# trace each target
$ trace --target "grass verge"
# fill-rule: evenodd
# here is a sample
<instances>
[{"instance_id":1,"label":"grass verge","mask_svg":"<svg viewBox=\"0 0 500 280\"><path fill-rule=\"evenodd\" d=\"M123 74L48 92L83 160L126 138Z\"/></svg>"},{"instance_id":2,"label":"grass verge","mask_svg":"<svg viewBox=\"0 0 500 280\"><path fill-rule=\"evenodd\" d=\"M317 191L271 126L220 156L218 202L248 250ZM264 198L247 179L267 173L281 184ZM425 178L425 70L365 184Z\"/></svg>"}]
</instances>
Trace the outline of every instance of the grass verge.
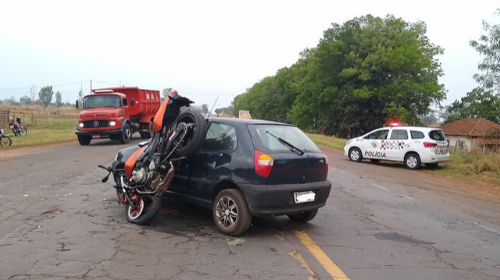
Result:
<instances>
[{"instance_id":1,"label":"grass verge","mask_svg":"<svg viewBox=\"0 0 500 280\"><path fill-rule=\"evenodd\" d=\"M43 145L57 143L76 141L75 128L76 121L69 119L62 119L60 120L51 120L49 121L39 120L40 125L33 127L27 125L28 132L27 135L14 137L12 130L4 128L5 132L12 140L12 147L4 147L3 149L9 148L33 146Z\"/></svg>"},{"instance_id":2,"label":"grass verge","mask_svg":"<svg viewBox=\"0 0 500 280\"><path fill-rule=\"evenodd\" d=\"M317 134L306 133L309 138L318 145L319 145L331 148L343 150L344 147L347 140L330 136L328 136Z\"/></svg>"}]
</instances>

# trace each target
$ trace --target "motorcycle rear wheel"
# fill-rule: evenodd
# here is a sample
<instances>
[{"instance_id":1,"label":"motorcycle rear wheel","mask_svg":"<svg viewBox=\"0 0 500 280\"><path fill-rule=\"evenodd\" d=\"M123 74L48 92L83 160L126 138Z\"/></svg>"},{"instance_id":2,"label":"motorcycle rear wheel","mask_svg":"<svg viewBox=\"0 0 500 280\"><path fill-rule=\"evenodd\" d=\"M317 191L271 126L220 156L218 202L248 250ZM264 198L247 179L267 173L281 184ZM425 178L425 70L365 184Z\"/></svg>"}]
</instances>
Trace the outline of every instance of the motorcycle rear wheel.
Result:
<instances>
[{"instance_id":1,"label":"motorcycle rear wheel","mask_svg":"<svg viewBox=\"0 0 500 280\"><path fill-rule=\"evenodd\" d=\"M190 124L194 125L193 128L188 129L188 133L174 152L174 156L179 157L190 155L200 149L205 139L207 131L207 123L205 119L201 113L194 111L186 111L180 115L177 120L177 123L185 123L189 126Z\"/></svg>"},{"instance_id":2,"label":"motorcycle rear wheel","mask_svg":"<svg viewBox=\"0 0 500 280\"><path fill-rule=\"evenodd\" d=\"M161 206L161 197L145 195L140 195L140 197L137 201L133 201L136 209L132 209L132 205L126 203L125 211L126 209L126 215L127 221L134 224L143 225L147 224L155 218L159 211Z\"/></svg>"},{"instance_id":3,"label":"motorcycle rear wheel","mask_svg":"<svg viewBox=\"0 0 500 280\"><path fill-rule=\"evenodd\" d=\"M22 135L27 135L28 132L26 127L21 127L19 130L19 134Z\"/></svg>"}]
</instances>

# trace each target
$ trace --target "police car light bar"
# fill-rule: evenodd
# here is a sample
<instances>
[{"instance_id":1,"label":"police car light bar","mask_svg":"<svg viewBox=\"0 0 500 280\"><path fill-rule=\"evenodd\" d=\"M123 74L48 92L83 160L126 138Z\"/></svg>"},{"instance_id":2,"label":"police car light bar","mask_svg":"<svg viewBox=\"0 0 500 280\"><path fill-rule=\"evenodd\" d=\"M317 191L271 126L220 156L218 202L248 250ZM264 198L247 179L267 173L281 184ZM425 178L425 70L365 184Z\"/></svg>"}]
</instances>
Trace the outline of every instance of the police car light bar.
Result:
<instances>
[{"instance_id":1,"label":"police car light bar","mask_svg":"<svg viewBox=\"0 0 500 280\"><path fill-rule=\"evenodd\" d=\"M399 123L395 122L391 123L390 124L391 127L397 126L401 125Z\"/></svg>"}]
</instances>

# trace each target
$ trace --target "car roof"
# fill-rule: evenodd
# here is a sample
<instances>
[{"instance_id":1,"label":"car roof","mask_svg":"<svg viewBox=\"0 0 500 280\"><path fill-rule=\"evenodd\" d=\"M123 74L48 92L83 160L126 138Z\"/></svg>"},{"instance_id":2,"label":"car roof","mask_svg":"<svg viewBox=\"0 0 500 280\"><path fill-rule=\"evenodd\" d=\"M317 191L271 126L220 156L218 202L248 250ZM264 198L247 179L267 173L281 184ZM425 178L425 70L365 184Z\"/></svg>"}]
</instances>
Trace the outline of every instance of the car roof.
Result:
<instances>
[{"instance_id":1,"label":"car roof","mask_svg":"<svg viewBox=\"0 0 500 280\"><path fill-rule=\"evenodd\" d=\"M264 124L279 125L283 125L292 126L294 125L278 122L265 120L255 119L232 118L219 117L208 117L207 119L210 121L220 121L229 124L237 125L240 124Z\"/></svg>"},{"instance_id":2,"label":"car roof","mask_svg":"<svg viewBox=\"0 0 500 280\"><path fill-rule=\"evenodd\" d=\"M409 126L399 125L401 126L396 126L386 127L378 128L381 129L391 129L402 128L407 129L424 130L428 131L435 130L442 130L441 128L423 127L413 126ZM377 130L379 129L374 129Z\"/></svg>"}]
</instances>

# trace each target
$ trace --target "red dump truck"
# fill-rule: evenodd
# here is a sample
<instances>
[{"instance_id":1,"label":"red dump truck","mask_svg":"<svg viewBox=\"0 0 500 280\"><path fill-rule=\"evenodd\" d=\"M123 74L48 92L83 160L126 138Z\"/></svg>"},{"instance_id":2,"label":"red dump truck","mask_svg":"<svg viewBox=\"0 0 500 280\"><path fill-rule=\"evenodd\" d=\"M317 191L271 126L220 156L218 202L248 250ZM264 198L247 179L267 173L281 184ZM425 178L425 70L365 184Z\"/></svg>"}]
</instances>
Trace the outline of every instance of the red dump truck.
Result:
<instances>
[{"instance_id":1,"label":"red dump truck","mask_svg":"<svg viewBox=\"0 0 500 280\"><path fill-rule=\"evenodd\" d=\"M160 92L156 90L151 90L141 89L137 87L117 87L111 88L92 89L92 94L84 96L83 101L83 110L81 111L75 133L81 145L89 145L92 139L110 138L112 140L118 140L123 144L128 143L133 133L139 132L142 139L150 138L152 121L156 113L160 106ZM76 105L77 109L79 105L77 101Z\"/></svg>"}]
</instances>

